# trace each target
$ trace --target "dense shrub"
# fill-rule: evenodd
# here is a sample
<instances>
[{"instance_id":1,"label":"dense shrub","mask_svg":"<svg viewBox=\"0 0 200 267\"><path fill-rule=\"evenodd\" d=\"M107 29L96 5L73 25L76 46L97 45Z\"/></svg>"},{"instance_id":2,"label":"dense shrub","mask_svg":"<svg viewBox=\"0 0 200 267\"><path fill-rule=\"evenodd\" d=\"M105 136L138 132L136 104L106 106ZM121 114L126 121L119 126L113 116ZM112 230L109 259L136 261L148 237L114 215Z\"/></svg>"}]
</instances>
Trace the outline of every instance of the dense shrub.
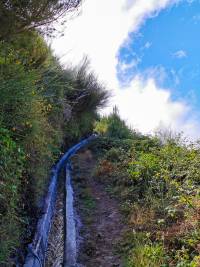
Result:
<instances>
[{"instance_id":1,"label":"dense shrub","mask_svg":"<svg viewBox=\"0 0 200 267\"><path fill-rule=\"evenodd\" d=\"M199 170L200 158L200 152L198 143L189 145L180 142L180 139L170 138L163 140L157 138L134 133L130 139L120 139L115 135L106 138L107 133L105 130L103 137L99 137L96 143L91 146L98 159L98 164L94 175L98 181L104 184L109 192L120 201L122 210L126 218L125 222L131 227L127 233L121 246L124 253L124 266L130 267L161 266L179 266L198 267L200 263L199 248L200 237L199 224L200 205L199 196L199 188L200 174Z\"/></svg>"},{"instance_id":2,"label":"dense shrub","mask_svg":"<svg viewBox=\"0 0 200 267\"><path fill-rule=\"evenodd\" d=\"M23 176L23 173L25 170L24 162L25 164L25 155L23 151L12 139L8 130L0 127L0 170L1 174L0 187L0 248L0 262L6 266L5 260L7 259L11 252L13 252L17 245L19 245L20 238L21 232L21 228L24 223L23 216L19 217L19 212L23 205L21 202L21 198L20 193L22 189L22 185L27 182Z\"/></svg>"},{"instance_id":3,"label":"dense shrub","mask_svg":"<svg viewBox=\"0 0 200 267\"><path fill-rule=\"evenodd\" d=\"M103 106L108 97L105 87L98 82L96 77L90 70L87 61L83 61L78 68L64 69L53 55L43 39L38 33L29 31L19 35L10 42L0 41L0 123L2 130L0 135L1 149L0 187L2 187L0 193L1 202L0 209L0 226L1 246L0 263L10 267L10 256L19 244L28 242L32 232L24 237L25 229L33 229L35 221L40 213L40 202L46 191L49 180L49 172L52 165L60 156L61 150L66 148L92 132L94 123L97 117L97 111L99 107Z\"/></svg>"},{"instance_id":4,"label":"dense shrub","mask_svg":"<svg viewBox=\"0 0 200 267\"><path fill-rule=\"evenodd\" d=\"M96 125L95 129L98 133L111 138L120 139L127 139L131 138L134 134L133 132L119 116L117 107L115 107L114 106L113 111L109 116L105 117L104 117L97 122Z\"/></svg>"}]
</instances>

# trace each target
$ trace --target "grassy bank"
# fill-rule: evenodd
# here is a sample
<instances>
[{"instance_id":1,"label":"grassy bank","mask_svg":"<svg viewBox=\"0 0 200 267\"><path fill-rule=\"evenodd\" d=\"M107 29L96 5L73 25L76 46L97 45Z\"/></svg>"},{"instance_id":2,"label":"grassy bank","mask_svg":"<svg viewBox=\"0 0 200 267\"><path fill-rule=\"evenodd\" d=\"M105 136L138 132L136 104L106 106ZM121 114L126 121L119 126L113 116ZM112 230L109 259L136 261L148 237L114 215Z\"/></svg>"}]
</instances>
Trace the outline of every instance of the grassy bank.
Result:
<instances>
[{"instance_id":1,"label":"grassy bank","mask_svg":"<svg viewBox=\"0 0 200 267\"><path fill-rule=\"evenodd\" d=\"M173 266L196 267L200 266L200 238L199 223L200 209L199 186L200 173L199 169L200 163L200 150L198 144L185 145L180 137L168 138L152 137L144 136L129 129L120 118L115 109L114 113L97 124L97 130L101 129L103 135L96 144L91 147L98 158L98 165L96 169L94 177L106 187L108 192L117 199L118 199L121 205L121 209L125 216L124 222L129 228L121 245L121 249L124 259L124 266L129 267L150 267ZM118 136L122 133L126 133L119 140Z\"/></svg>"}]
</instances>

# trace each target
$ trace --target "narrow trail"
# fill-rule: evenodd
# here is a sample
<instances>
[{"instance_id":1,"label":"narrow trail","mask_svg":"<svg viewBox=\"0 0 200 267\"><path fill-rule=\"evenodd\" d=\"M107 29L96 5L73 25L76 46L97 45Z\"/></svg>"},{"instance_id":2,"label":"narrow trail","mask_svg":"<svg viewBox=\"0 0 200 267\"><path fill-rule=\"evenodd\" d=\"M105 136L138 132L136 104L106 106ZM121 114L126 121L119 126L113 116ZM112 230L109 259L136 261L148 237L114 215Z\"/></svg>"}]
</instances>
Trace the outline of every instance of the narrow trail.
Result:
<instances>
[{"instance_id":1,"label":"narrow trail","mask_svg":"<svg viewBox=\"0 0 200 267\"><path fill-rule=\"evenodd\" d=\"M86 151L78 154L74 160L74 169L75 191L77 192L76 207L81 218L83 226L82 228L81 235L83 239L82 244L80 247L80 251L79 262L87 267L122 267L122 262L119 253L117 249L126 226L123 225L123 218L120 213L117 201L109 196L104 187L93 179L93 173L96 163L90 151Z\"/></svg>"},{"instance_id":2,"label":"narrow trail","mask_svg":"<svg viewBox=\"0 0 200 267\"><path fill-rule=\"evenodd\" d=\"M77 252L78 258L75 264L72 265L75 267L121 267L123 266L119 248L123 234L126 229L123 223L123 217L120 211L119 205L116 199L111 198L105 187L96 181L93 174L97 163L90 150L83 150L72 157L72 165L73 169L72 174L72 186L75 192L74 203L75 222L77 235L77 243L76 243L78 250L74 249ZM65 228L66 224L65 218L66 214L66 209L65 179L62 174L59 179L57 199L55 205L55 213L52 219L51 229L50 230L47 249L45 257L44 267L60 267L65 265L65 243L66 234L70 234L67 227L67 233ZM38 264L33 266L39 266Z\"/></svg>"}]
</instances>

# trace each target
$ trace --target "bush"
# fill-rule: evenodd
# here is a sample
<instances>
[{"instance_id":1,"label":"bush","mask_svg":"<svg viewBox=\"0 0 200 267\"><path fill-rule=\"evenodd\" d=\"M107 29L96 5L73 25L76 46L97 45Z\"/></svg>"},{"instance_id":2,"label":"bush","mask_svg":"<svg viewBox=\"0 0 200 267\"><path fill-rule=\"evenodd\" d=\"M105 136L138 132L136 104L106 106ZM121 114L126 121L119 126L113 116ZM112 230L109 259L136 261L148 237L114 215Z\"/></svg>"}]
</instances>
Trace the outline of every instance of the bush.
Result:
<instances>
[{"instance_id":1,"label":"bush","mask_svg":"<svg viewBox=\"0 0 200 267\"><path fill-rule=\"evenodd\" d=\"M1 204L0 209L0 231L1 241L0 264L6 265L11 255L20 243L30 242L30 229L34 229L36 220L40 210L41 199L45 194L49 180L49 171L54 162L59 158L62 149L66 149L75 142L92 132L94 123L97 117L97 110L105 104L108 94L104 86L100 84L94 74L90 72L88 63L85 61L75 69L64 69L53 55L42 37L34 30L17 35L12 41L0 41L0 122L1 130L0 143L1 147L0 189ZM23 237L24 216L28 235Z\"/></svg>"},{"instance_id":2,"label":"bush","mask_svg":"<svg viewBox=\"0 0 200 267\"><path fill-rule=\"evenodd\" d=\"M133 135L134 134L128 126L127 128L125 121L122 120L119 115L117 107L116 106L113 110L113 113L111 114L107 117L103 117L100 121L96 123L95 131L99 133L99 134L103 134L108 137L110 138L119 139L130 139Z\"/></svg>"},{"instance_id":3,"label":"bush","mask_svg":"<svg viewBox=\"0 0 200 267\"><path fill-rule=\"evenodd\" d=\"M129 141L128 139L120 140L115 137L103 137L98 139L91 147L98 157L99 161L96 170L95 177L107 187L108 191L120 201L122 210L130 226L129 235L134 228L134 236L129 243L129 238L125 237L126 249L124 252L126 260L126 266L184 266L195 267L199 266L199 243L200 239L199 228L199 177L200 151L198 145L188 145L172 140L160 141L156 138L147 137L140 135L134 135ZM144 238L147 232L148 240Z\"/></svg>"},{"instance_id":4,"label":"bush","mask_svg":"<svg viewBox=\"0 0 200 267\"><path fill-rule=\"evenodd\" d=\"M8 130L0 127L0 168L1 172L0 189L0 248L1 246L0 255L0 261L5 267L8 263L6 260L11 254L19 244L21 232L21 228L24 224L23 217L19 216L20 209L22 208L21 198L20 193L22 189L22 186L25 181L23 179L23 173L25 169L24 165L25 161L25 155L23 151L12 139Z\"/></svg>"}]
</instances>

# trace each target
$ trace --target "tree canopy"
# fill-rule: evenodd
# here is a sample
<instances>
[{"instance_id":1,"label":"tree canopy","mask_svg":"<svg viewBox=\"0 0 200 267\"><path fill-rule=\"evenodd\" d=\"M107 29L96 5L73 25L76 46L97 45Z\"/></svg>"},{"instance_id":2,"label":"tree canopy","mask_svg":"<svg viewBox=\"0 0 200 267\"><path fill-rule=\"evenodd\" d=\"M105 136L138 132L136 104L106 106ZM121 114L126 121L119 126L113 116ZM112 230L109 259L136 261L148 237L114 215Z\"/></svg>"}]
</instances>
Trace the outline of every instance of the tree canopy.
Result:
<instances>
[{"instance_id":1,"label":"tree canopy","mask_svg":"<svg viewBox=\"0 0 200 267\"><path fill-rule=\"evenodd\" d=\"M67 12L71 12L79 6L81 0L39 0L41 1L35 0L2 0L0 3L0 39L3 40L15 34L28 30L49 24L61 17Z\"/></svg>"}]
</instances>

